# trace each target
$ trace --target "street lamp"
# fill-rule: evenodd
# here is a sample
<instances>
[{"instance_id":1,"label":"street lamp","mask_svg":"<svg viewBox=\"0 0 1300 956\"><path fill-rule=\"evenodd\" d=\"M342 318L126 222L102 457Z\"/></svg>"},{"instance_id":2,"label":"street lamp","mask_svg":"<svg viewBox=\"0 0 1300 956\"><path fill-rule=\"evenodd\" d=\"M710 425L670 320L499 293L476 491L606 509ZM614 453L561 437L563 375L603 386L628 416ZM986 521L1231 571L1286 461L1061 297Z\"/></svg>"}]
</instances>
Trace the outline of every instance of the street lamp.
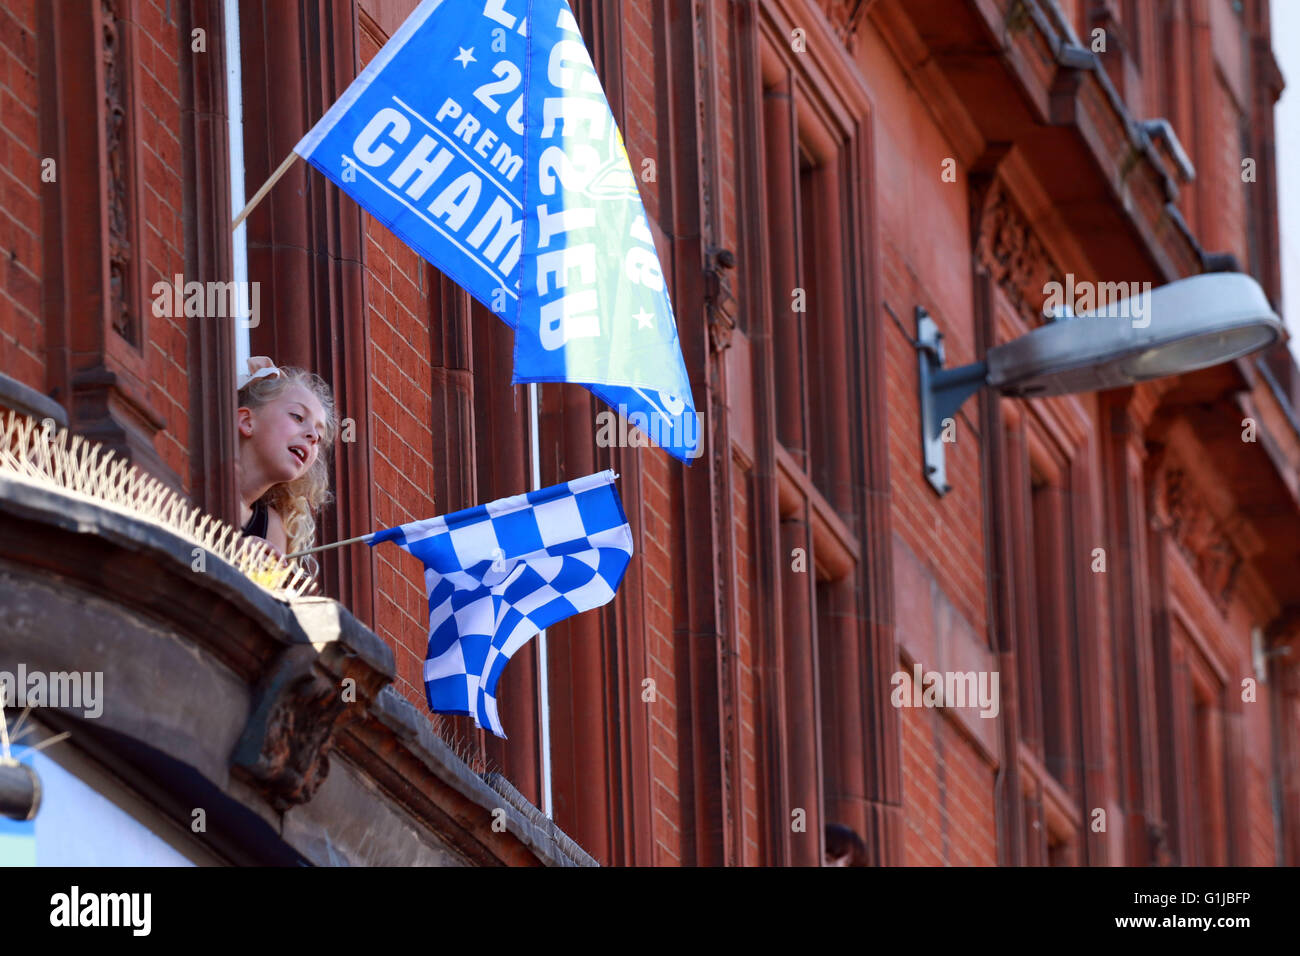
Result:
<instances>
[{"instance_id":1,"label":"street lamp","mask_svg":"<svg viewBox=\"0 0 1300 956\"><path fill-rule=\"evenodd\" d=\"M983 362L945 370L942 333L922 307L916 308L922 438L926 477L940 497L950 490L946 476L942 435L945 421L952 418L967 398L983 387L993 387L1006 396L1037 397L1110 389L1224 363L1282 340L1284 328L1257 282L1246 274L1214 273L1191 277L1130 297L1076 317L1061 316L1015 340L989 349Z\"/></svg>"}]
</instances>

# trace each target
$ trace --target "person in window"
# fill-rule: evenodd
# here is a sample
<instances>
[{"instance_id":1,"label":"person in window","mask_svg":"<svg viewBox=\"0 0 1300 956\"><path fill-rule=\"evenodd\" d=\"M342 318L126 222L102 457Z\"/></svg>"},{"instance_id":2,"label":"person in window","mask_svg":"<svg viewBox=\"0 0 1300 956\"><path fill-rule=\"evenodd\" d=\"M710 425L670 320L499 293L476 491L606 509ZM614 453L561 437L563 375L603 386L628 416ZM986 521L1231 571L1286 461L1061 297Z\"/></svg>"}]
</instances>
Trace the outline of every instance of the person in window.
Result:
<instances>
[{"instance_id":1,"label":"person in window","mask_svg":"<svg viewBox=\"0 0 1300 956\"><path fill-rule=\"evenodd\" d=\"M332 497L329 490L327 459L338 426L331 388L318 376L297 367L277 368L268 357L261 356L248 359L249 374L239 376L237 420L237 477L243 534L263 539L283 555L313 546L318 512Z\"/></svg>"},{"instance_id":2,"label":"person in window","mask_svg":"<svg viewBox=\"0 0 1300 956\"><path fill-rule=\"evenodd\" d=\"M842 824L830 823L825 826L825 858L822 865L832 867L864 867L868 865L866 845L862 838L851 828Z\"/></svg>"}]
</instances>

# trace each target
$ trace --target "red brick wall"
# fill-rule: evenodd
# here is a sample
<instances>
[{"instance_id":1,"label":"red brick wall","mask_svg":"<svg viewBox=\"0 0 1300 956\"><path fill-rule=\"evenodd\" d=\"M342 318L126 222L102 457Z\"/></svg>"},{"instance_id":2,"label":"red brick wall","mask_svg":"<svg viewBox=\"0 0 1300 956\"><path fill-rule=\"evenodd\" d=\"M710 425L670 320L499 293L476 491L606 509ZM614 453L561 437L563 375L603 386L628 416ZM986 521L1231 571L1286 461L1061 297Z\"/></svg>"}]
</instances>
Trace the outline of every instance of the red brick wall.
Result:
<instances>
[{"instance_id":1,"label":"red brick wall","mask_svg":"<svg viewBox=\"0 0 1300 956\"><path fill-rule=\"evenodd\" d=\"M144 217L136 223L137 248L132 252L144 262L142 286L135 304L145 336L146 388L151 406L166 424L154 443L164 463L189 487L187 332L184 317L152 315L152 284L184 272L183 197L179 131L180 119L178 50L180 42L176 19L167 20L161 1L135 0L134 12L122 22L135 54L131 103L137 106L140 129L130 142L140 161L135 183ZM42 392L48 391L45 350L47 345L42 302L42 198L58 194L60 170L54 166L55 182L44 182L38 122L42 91L38 83L37 0L17 0L0 9L0 371ZM72 222L74 231L94 226Z\"/></svg>"},{"instance_id":2,"label":"red brick wall","mask_svg":"<svg viewBox=\"0 0 1300 956\"><path fill-rule=\"evenodd\" d=\"M730 56L720 55L716 57L717 71L715 83L717 119L720 138L721 169L719 223L722 245L732 249L738 234L737 218L738 210L736 183L739 175L737 167L742 155L737 149L735 130L736 119L734 106L735 90L735 69ZM720 54L727 49L731 29L730 12L724 4L713 4L708 7L711 15L713 36L718 39L718 50Z\"/></svg>"},{"instance_id":3,"label":"red brick wall","mask_svg":"<svg viewBox=\"0 0 1300 956\"><path fill-rule=\"evenodd\" d=\"M36 1L18 0L0 7L0 371L44 392L45 366L45 336L41 316L41 266L40 157L38 153L37 114L39 104Z\"/></svg>"},{"instance_id":4,"label":"red brick wall","mask_svg":"<svg viewBox=\"0 0 1300 956\"><path fill-rule=\"evenodd\" d=\"M672 534L675 509L670 490L672 467L661 452L642 455L644 500L639 510L644 519L636 560L642 562L646 594L645 638L650 676L656 681L657 701L651 708L651 779L644 784L649 791L653 809L654 858L657 864L679 865L683 859L682 834L681 776L691 769L679 766L677 659L674 611L674 566ZM610 63L620 63L624 81L624 111L620 124L648 217L662 226L664 213L659 204L662 178L670 174L667 157L660 154L656 112L654 9L649 0L627 0L623 5L624 51L610 51ZM642 162L647 157L655 162L654 181L645 181ZM665 272L674 268L665 260Z\"/></svg>"},{"instance_id":5,"label":"red brick wall","mask_svg":"<svg viewBox=\"0 0 1300 956\"><path fill-rule=\"evenodd\" d=\"M655 680L657 699L651 709L652 743L657 756L652 759L649 786L653 806L654 850L656 863L676 865L682 861L682 842L681 774L690 770L678 767L679 740L676 634L673 616L673 559L670 553L673 509L668 488L670 467L662 454L645 456L642 483L644 498L641 509L645 523L636 560L642 561L646 593L645 639L650 667L649 676Z\"/></svg>"},{"instance_id":6,"label":"red brick wall","mask_svg":"<svg viewBox=\"0 0 1300 956\"><path fill-rule=\"evenodd\" d=\"M945 466L952 491L940 499L923 477L920 437L917 354L910 341L916 329L897 326L885 312L889 325L886 332L887 352L885 363L889 410L888 419L891 473L894 477L892 501L894 527L914 552L923 559L969 625L981 634L987 626L981 492L982 473L975 403L969 403L957 414L956 442L947 446ZM895 247L889 246L885 256L885 298L903 323L914 323L912 305L920 303L924 294L904 278L910 270ZM971 360L949 351L949 368ZM969 315L954 317L969 324Z\"/></svg>"},{"instance_id":7,"label":"red brick wall","mask_svg":"<svg viewBox=\"0 0 1300 956\"><path fill-rule=\"evenodd\" d=\"M425 266L419 257L378 222L367 215L365 299L372 333L369 343L372 383L371 433L374 450L373 502L377 527L388 527L441 514L431 489L435 454L430 419L427 301L417 286ZM417 704L424 704L424 683L421 675L428 634L427 601L421 562L399 548L376 548L376 632L395 648L399 689Z\"/></svg>"},{"instance_id":8,"label":"red brick wall","mask_svg":"<svg viewBox=\"0 0 1300 956\"><path fill-rule=\"evenodd\" d=\"M866 314L885 323L885 356L874 368L887 379L892 526L925 568L924 589L938 589L979 639L989 637L980 442L974 403L963 408L947 461L952 492L941 500L924 481L920 458L913 306L924 304L945 332L949 367L973 361L975 348L966 170L958 162L956 183L940 179L941 164L959 152L887 45L870 24L862 27L855 58L873 98L877 221L868 225L880 244L881 287ZM446 511L432 493L441 439L430 430L430 269L381 225L367 219L365 297L372 335L368 346L372 375L375 522L386 526ZM691 830L689 794L694 768L682 764L683 743L694 731L681 716L686 689L682 664L686 623L678 619L679 539L682 509L680 469L659 451L640 453L640 500L629 511L638 543L637 565L643 587L644 660L629 661L629 685L640 687L639 667L656 683L649 709L646 778L627 781L633 795L618 794L648 817L652 861L676 865L694 856L683 837ZM951 715L940 710L904 708L901 713L904 838L904 861L910 864L990 865L997 862L994 770ZM759 653L754 637L757 530L752 524L754 487L737 465L730 518L735 576L733 615L740 685L737 689L740 753L729 784L740 793L740 860L750 864L764 862L765 813L786 811L762 807L756 696ZM621 70L622 130L649 216L663 227L670 215L660 204L672 161L663 151L656 39L662 7L648 0L626 0L622 5L622 50L606 50L604 70ZM400 691L423 706L421 671L426 638L425 593L419 562L392 548L377 553L376 627L396 652ZM716 213L722 244L737 237L738 170L755 158L736 138L730 10L720 2L705 9L715 37L713 105L720 131ZM1224 199L1212 235L1244 255L1244 221L1235 112L1225 89L1215 83L1213 155L1201 159ZM1255 860L1266 855L1264 789L1254 780L1248 788ZM589 807L608 784L605 767L592 767L579 786L591 789L573 804ZM382 39L362 31L361 61L374 55ZM664 263L681 277L698 267L693 261ZM681 315L678 323L689 332L698 331L699 315ZM657 164L653 182L641 178L645 157ZM164 229L155 256L173 255ZM146 95L163 110L163 93L149 85ZM401 22L391 3L380 22ZM153 72L173 70L154 52ZM898 607L913 605L918 595L899 595ZM608 633L606 640L627 642L630 636ZM735 400L747 401L746 389L738 386Z\"/></svg>"},{"instance_id":9,"label":"red brick wall","mask_svg":"<svg viewBox=\"0 0 1300 956\"><path fill-rule=\"evenodd\" d=\"M428 296L430 281L424 261L377 220L363 213L366 234L364 296L370 324L369 354L372 408L370 426L374 452L373 506L377 527L389 527L442 513L433 497L432 480L436 466L433 436L431 431ZM401 549L389 547L375 549L376 632L394 649L398 676L397 688L422 710L426 705L422 669L428 637L427 598L421 562ZM381 44L365 30L361 34L362 66L374 56Z\"/></svg>"},{"instance_id":10,"label":"red brick wall","mask_svg":"<svg viewBox=\"0 0 1300 956\"><path fill-rule=\"evenodd\" d=\"M948 368L974 361L975 335L973 323L966 171L956 162L956 183L941 180L944 162L958 155L943 129L913 89L883 40L869 29L859 39L856 59L875 95L876 233L881 244L881 302L874 312L885 325L889 450L894 528L926 563L969 625L982 634L986 625L984 551L982 523L980 440L975 402L968 402L957 415L956 442L946 448L946 468L952 492L940 499L925 480L921 457L917 362L914 307L924 306L943 332Z\"/></svg>"},{"instance_id":11,"label":"red brick wall","mask_svg":"<svg viewBox=\"0 0 1300 956\"><path fill-rule=\"evenodd\" d=\"M1271 157L1254 157L1256 182L1251 184L1242 183L1242 167L1244 143L1240 127L1242 115L1228 88L1220 81L1213 84L1213 133L1214 155L1204 157L1214 199L1213 214L1214 227L1208 238L1217 243L1213 251L1227 251L1235 254L1244 270L1250 270L1249 249L1246 227L1246 190L1263 188L1261 167L1273 161Z\"/></svg>"},{"instance_id":12,"label":"red brick wall","mask_svg":"<svg viewBox=\"0 0 1300 956\"><path fill-rule=\"evenodd\" d=\"M989 637L981 463L973 402L962 411L947 462L952 492L941 500L923 479L920 453L913 306L924 304L945 332L949 367L970 362L975 352L966 171L959 163L955 184L940 180L941 164L958 150L870 20L860 29L855 57L873 104L871 125L876 182L869 184L877 217L867 230L879 244L880 284L863 314L884 323L885 355L869 357L886 382L892 528L925 568L917 593L896 593L897 607L914 606L940 591L975 636ZM434 498L444 439L431 428L432 269L380 224L366 217L364 299L371 335L364 355L371 369L374 518L381 528L447 511L448 503ZM677 542L694 531L682 525L681 469L660 451L640 452L639 500L628 508L638 543L636 572L642 585L644 657L626 662L629 687L653 678L656 699L647 706L646 773L610 801L626 800L649 835L652 862L669 866L690 860L692 768L681 759L693 729L682 716L687 689L682 663L687 623L678 619L680 566ZM35 0L10 0L0 16L0 370L44 391L46 376L40 294L41 196L39 143ZM906 708L900 711L905 859L908 864L988 865L997 862L994 769L944 711ZM180 149L180 57L190 55L164 0L135 0L131 35L138 61L135 95L148 136L138 137L143 218L138 225L147 286L183 271L183 189ZM738 756L730 783L739 793L739 860L750 865L769 861L767 814L787 811L764 806L758 693L762 654L757 567L763 528L755 526L756 481L735 462L728 530L734 539L734 587L728 588L738 660ZM607 52L605 70L621 69L622 128L648 213L661 227L670 216L660 205L672 158L663 154L656 39L662 7L651 0L623 0L623 48ZM396 654L398 689L422 709L427 610L420 562L392 547L375 551L375 627ZM718 123L717 233L725 246L738 239L739 169L756 158L736 137L737 111L730 6L711 2L706 9L715 38L713 109ZM168 466L187 478L187 341L185 319L147 317L147 369L156 408L167 422L157 447ZM1215 82L1216 97L1204 114L1215 125L1210 154L1195 157L1217 196L1211 247L1245 252L1245 219L1235 107L1225 87ZM1262 758L1251 763L1247 792L1252 862L1273 861L1268 765ZM397 25L415 1L360 3L385 29ZM1269 728L1262 704L1247 712L1246 733L1257 756ZM384 39L365 28L359 40L359 59L368 62ZM582 784L596 794L609 785L605 767L593 766ZM681 278L698 268L698 262L664 263ZM702 316L682 314L678 325L697 333ZM644 158L656 162L656 181L641 180ZM749 401L748 387L738 384L729 401ZM630 635L609 632L603 637L626 648ZM1104 720L1108 744L1122 732ZM1082 4L1070 2L1066 14L1078 18Z\"/></svg>"},{"instance_id":13,"label":"red brick wall","mask_svg":"<svg viewBox=\"0 0 1300 956\"><path fill-rule=\"evenodd\" d=\"M186 317L154 316L151 309L153 284L161 280L171 282L176 274L184 272L183 191L181 148L179 131L181 82L177 57L181 42L174 4L168 18L164 0L135 0L136 21L127 25L139 65L137 94L142 131L135 141L143 176L137 184L145 220L137 225L146 267L141 295L147 346L147 373L153 385L151 400L166 424L154 443L165 464L180 478L184 489L189 491L189 384ZM192 52L189 41L183 47L187 56L212 55ZM200 321L222 321L211 317Z\"/></svg>"},{"instance_id":14,"label":"red brick wall","mask_svg":"<svg viewBox=\"0 0 1300 956\"><path fill-rule=\"evenodd\" d=\"M444 512L446 508L432 496L432 476L438 467L436 438L429 429L429 308L430 268L380 223L366 216L366 296L372 333L369 346L372 375L375 515L378 526L388 526ZM639 509L628 508L635 528L638 512L645 522L637 557L646 579L646 676L655 680L656 700L650 705L651 778L643 783L650 798L655 863L678 864L682 855L675 647L673 615L673 560L670 556L673 508L669 491L669 465L662 453L644 455L643 500ZM376 631L396 652L399 689L423 710L425 689L421 675L427 640L426 596L420 562L396 548L376 551ZM629 47L624 53L626 118L622 128L634 170L640 179L642 158L653 158L661 175L654 115L655 87L649 2L626 5L624 28ZM658 220L658 183L641 181L648 214ZM376 53L381 40L362 30L361 58L363 65Z\"/></svg>"},{"instance_id":15,"label":"red brick wall","mask_svg":"<svg viewBox=\"0 0 1300 956\"><path fill-rule=\"evenodd\" d=\"M1247 775L1247 804L1245 811L1250 822L1247 865L1270 866L1276 863L1275 848L1276 838L1273 815L1272 786L1269 748L1270 734L1266 704L1257 703L1246 706L1244 735L1252 744L1246 757Z\"/></svg>"},{"instance_id":16,"label":"red brick wall","mask_svg":"<svg viewBox=\"0 0 1300 956\"><path fill-rule=\"evenodd\" d=\"M997 864L996 831L996 810L993 800L994 773L940 710L920 708L902 708L904 768L904 861L906 865L988 866Z\"/></svg>"}]
</instances>

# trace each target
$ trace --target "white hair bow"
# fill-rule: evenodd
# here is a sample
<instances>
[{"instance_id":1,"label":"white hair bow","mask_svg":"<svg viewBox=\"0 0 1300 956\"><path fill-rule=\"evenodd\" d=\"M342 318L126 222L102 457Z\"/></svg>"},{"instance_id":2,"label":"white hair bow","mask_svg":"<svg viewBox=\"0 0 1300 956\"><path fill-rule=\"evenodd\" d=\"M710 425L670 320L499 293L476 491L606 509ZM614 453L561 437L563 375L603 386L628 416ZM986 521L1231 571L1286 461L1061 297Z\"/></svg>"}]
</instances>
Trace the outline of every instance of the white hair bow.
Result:
<instances>
[{"instance_id":1,"label":"white hair bow","mask_svg":"<svg viewBox=\"0 0 1300 956\"><path fill-rule=\"evenodd\" d=\"M254 356L247 359L248 372L240 374L237 378L237 389L241 389L251 381L258 378L278 376L281 374L270 358L265 356Z\"/></svg>"}]
</instances>

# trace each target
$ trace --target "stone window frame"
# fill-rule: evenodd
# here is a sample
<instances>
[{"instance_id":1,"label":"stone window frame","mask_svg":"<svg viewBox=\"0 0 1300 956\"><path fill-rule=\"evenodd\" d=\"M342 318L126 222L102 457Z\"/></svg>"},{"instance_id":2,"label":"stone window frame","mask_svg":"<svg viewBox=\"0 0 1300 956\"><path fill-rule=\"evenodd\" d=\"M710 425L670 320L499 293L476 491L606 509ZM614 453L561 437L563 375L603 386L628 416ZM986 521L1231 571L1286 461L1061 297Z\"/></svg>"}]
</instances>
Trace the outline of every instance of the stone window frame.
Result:
<instances>
[{"instance_id":1,"label":"stone window frame","mask_svg":"<svg viewBox=\"0 0 1300 956\"><path fill-rule=\"evenodd\" d=\"M1250 770L1240 743L1244 704L1240 701L1241 685L1233 678L1232 631L1231 603L1211 591L1205 578L1204 551L1189 550L1189 544L1208 549L1204 514L1211 512L1205 490L1197 481L1186 486L1179 506L1171 506L1166 478L1186 460L1192 448L1180 444L1185 435L1174 433L1170 448L1164 449L1149 472L1152 480L1150 590L1161 599L1152 609L1154 664L1157 671L1156 736L1164 745L1159 749L1158 764L1162 810L1172 861L1184 865L1247 865L1251 838L1245 827L1246 778ZM1182 784L1205 757L1196 749L1205 725L1197 713L1198 707L1212 707L1211 719L1219 737L1215 762L1219 793L1194 792ZM1206 863L1205 829L1208 817L1217 826L1218 845L1211 849L1213 863ZM1184 525L1199 530L1201 535L1189 540ZM1250 586L1237 581L1234 592L1239 593Z\"/></svg>"},{"instance_id":2,"label":"stone window frame","mask_svg":"<svg viewBox=\"0 0 1300 956\"><path fill-rule=\"evenodd\" d=\"M735 5L739 49L738 130L758 139L776 115L770 96L789 97L783 160L777 168L787 184L785 201L794 211L782 215L767 182L774 168L767 150L742 151L739 171L742 196L740 231L760 236L742 249L741 260L762 263L741 293L741 313L746 316L745 295L760 303L737 333L753 346L751 371L755 397L753 474L757 479L757 514L770 516L775 531L755 543L759 582L781 593L764 597L755 616L754 646L767 676L760 692L760 722L776 739L766 740L759 760L766 819L764 857L772 862L820 866L822 824L835 820L858 828L877 863L901 863L899 727L897 711L888 706L887 672L896 668L888 564L891 540L888 518L844 487L887 486L883 348L877 295L879 268L873 190L873 106L853 85L829 79L834 70L850 69L848 52L830 28L782 4ZM843 197L837 221L819 232L820 249L834 251L846 276L842 301L835 312L843 338L828 337L822 349L843 341L844 374L818 401L802 387L784 434L800 436L807 449L782 443L775 382L781 371L769 324L779 310L791 311L793 288L809 289L799 258L811 258L797 240L789 244L794 263L775 261L765 236L773 222L799 222L800 165L836 171L811 187ZM846 436L834 449L849 477L826 470L832 454L816 454L808 413L815 408L842 415L823 431ZM791 840L787 804L808 807L807 832L817 840ZM807 588L790 588L793 546L807 549ZM829 58L821 62L790 47L793 28L806 27L808 49L826 49ZM819 583L822 600L846 626L817 635ZM798 674L780 663L793 658L811 665ZM839 282L834 268L820 278L823 287ZM840 689L831 704L830 680ZM805 317L816 314L809 298Z\"/></svg>"},{"instance_id":3,"label":"stone window frame","mask_svg":"<svg viewBox=\"0 0 1300 956\"><path fill-rule=\"evenodd\" d=\"M1011 782L1000 801L1000 862L1013 865L1096 864L1106 859L1105 844L1084 838L1095 801L1088 795L1098 782L1085 770L1104 753L1102 689L1097 686L1101 634L1099 575L1091 573L1092 549L1103 544L1092 464L1097 439L1092 410L1096 399L1087 395L1021 401L986 392L979 397L986 498L986 536L990 582L990 645L1002 655L1004 712L1021 708L1020 648L1037 626L1033 616L1034 601L1023 584L1032 578L1032 524L1028 519L1031 456L1039 471L1061 485L1073 561L1059 577L1074 591L1070 629L1074 705L1070 713L1080 770L1073 786L1066 786L1050 772L1036 747L1026 745L1019 720L1006 720L1001 731ZM1044 279L1060 279L1074 251L1058 239L1049 205L1012 144L993 144L971 171L971 196L975 307L980 354L994 344L1012 340L1043 323ZM1008 428L1028 435L1018 464Z\"/></svg>"},{"instance_id":4,"label":"stone window frame","mask_svg":"<svg viewBox=\"0 0 1300 956\"><path fill-rule=\"evenodd\" d=\"M1008 456L1002 479L1010 485L1020 518L1012 522L1011 545L1017 556L1017 614L1020 620L1015 681L1019 720L1016 756L1025 806L1027 863L1034 865L1073 865L1079 862L1079 835L1086 823L1079 797L1082 781L1079 728L1082 718L1082 689L1076 664L1079 635L1075 622L1080 596L1067 556L1078 553L1080 536L1077 519L1068 506L1075 491L1072 480L1077 463L1086 459L1086 450L1062 448L1050 434L1043 416L1028 406L1016 412L1004 409L1005 430L1016 435L1008 444L1021 450L1019 456ZM1048 711L1055 703L1056 718L1071 746L1063 767L1048 750ZM1042 684L1047 654L1068 661L1062 685L1050 691ZM1036 488L1054 497L1054 525L1044 528L1037 519ZM1055 555L1061 562L1052 568L1052 580L1045 585L1041 575L1044 553ZM1055 596L1051 612L1043 607L1045 593ZM1049 613L1054 634L1041 633ZM1073 571L1077 575L1080 563L1076 560Z\"/></svg>"}]
</instances>

